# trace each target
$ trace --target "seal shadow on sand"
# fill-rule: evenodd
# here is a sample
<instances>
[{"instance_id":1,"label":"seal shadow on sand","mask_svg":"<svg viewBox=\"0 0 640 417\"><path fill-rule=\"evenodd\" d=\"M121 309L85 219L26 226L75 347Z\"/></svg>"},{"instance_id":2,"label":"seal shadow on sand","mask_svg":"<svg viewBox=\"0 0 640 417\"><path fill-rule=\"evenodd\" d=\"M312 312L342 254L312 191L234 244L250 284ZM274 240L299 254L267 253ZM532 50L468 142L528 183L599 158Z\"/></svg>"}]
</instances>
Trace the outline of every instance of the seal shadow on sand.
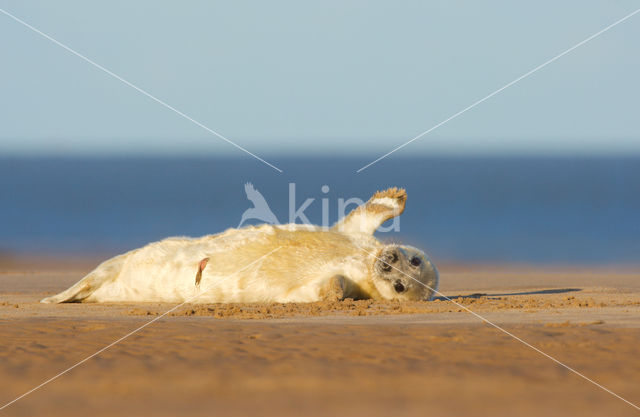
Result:
<instances>
[{"instance_id":1,"label":"seal shadow on sand","mask_svg":"<svg viewBox=\"0 0 640 417\"><path fill-rule=\"evenodd\" d=\"M489 298L494 297L517 296L524 295L531 295L554 294L558 294L581 291L583 290L579 288L563 288L561 289L552 289L533 291L506 293L491 294L487 293L477 293L466 295L448 296L446 298L442 296L433 298L434 300L447 301L447 298L451 299L461 298L465 299L472 298L478 298L485 297Z\"/></svg>"}]
</instances>

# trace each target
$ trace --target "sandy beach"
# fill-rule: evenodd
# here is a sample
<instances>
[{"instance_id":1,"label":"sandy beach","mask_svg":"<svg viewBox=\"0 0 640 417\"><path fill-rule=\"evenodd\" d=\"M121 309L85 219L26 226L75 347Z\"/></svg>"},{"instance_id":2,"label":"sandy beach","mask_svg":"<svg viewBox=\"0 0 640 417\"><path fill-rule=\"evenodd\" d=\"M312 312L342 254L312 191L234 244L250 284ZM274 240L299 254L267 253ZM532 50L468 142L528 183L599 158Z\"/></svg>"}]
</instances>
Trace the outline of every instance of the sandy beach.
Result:
<instances>
[{"instance_id":1,"label":"sandy beach","mask_svg":"<svg viewBox=\"0 0 640 417\"><path fill-rule=\"evenodd\" d=\"M0 417L214 416L229 417L623 417L640 415L640 53L640 3L631 1L491 2L410 1L234 2L102 2L0 1L1 76L0 110ZM51 303L66 300L169 300L165 302ZM176 303L183 299L240 303ZM346 295L386 300L343 299Z\"/></svg>"},{"instance_id":2,"label":"sandy beach","mask_svg":"<svg viewBox=\"0 0 640 417\"><path fill-rule=\"evenodd\" d=\"M3 410L1 416L62 415L260 415L273 416L292 415L407 416L420 415L563 416L638 415L636 409L471 314L465 307L632 402L640 404L640 272L631 268L537 268L529 266L442 265L441 292L461 305L439 298L435 301L407 303L360 301L281 305L184 305ZM85 304L45 305L38 302L42 297L62 290L83 276L95 260L88 259L69 262L3 263L0 267L0 400L1 406L176 306L167 304Z\"/></svg>"}]
</instances>

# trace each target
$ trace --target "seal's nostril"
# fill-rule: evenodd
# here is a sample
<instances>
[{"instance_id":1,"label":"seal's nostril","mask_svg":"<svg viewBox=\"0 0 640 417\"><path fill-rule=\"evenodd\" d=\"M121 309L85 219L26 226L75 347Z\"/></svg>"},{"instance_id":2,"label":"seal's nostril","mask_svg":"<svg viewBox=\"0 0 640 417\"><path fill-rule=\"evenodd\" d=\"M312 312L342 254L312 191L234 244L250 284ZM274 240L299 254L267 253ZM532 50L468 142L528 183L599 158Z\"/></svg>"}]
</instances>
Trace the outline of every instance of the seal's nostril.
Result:
<instances>
[{"instance_id":1,"label":"seal's nostril","mask_svg":"<svg viewBox=\"0 0 640 417\"><path fill-rule=\"evenodd\" d=\"M395 262L398 260L398 256L396 252L392 252L391 255L391 257L390 262L394 263Z\"/></svg>"}]
</instances>

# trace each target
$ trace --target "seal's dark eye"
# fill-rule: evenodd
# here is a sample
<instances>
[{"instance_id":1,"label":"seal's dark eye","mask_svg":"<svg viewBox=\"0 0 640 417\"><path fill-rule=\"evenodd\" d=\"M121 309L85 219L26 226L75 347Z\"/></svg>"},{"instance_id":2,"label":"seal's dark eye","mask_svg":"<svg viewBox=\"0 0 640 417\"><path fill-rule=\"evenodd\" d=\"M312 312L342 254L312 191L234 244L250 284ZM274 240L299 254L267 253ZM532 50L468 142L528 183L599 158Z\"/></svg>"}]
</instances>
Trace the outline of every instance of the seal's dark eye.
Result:
<instances>
[{"instance_id":1,"label":"seal's dark eye","mask_svg":"<svg viewBox=\"0 0 640 417\"><path fill-rule=\"evenodd\" d=\"M415 266L419 266L421 263L421 259L418 257L412 257L410 261L411 265Z\"/></svg>"},{"instance_id":2,"label":"seal's dark eye","mask_svg":"<svg viewBox=\"0 0 640 417\"><path fill-rule=\"evenodd\" d=\"M404 291L405 290L405 286L399 281L396 281L394 285L394 288L396 292L400 293Z\"/></svg>"}]
</instances>

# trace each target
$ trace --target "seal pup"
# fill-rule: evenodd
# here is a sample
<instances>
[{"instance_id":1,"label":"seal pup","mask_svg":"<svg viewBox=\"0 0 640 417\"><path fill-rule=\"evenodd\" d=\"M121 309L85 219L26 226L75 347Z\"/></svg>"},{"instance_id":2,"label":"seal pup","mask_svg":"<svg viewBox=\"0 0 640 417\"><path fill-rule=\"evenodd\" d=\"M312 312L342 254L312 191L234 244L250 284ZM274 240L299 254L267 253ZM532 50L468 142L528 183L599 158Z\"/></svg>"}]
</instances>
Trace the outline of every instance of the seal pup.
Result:
<instances>
[{"instance_id":1,"label":"seal pup","mask_svg":"<svg viewBox=\"0 0 640 417\"><path fill-rule=\"evenodd\" d=\"M330 228L297 224L249 226L199 238L175 237L152 243L105 261L70 288L56 295L42 299L43 303L86 302L187 302L199 303L270 302L308 302L345 299L430 300L438 285L438 271L427 255L414 247L395 244L384 244L373 236L376 229L385 221L401 214L404 210L407 196L404 189L391 188L375 193L366 203L356 208Z\"/></svg>"}]
</instances>

